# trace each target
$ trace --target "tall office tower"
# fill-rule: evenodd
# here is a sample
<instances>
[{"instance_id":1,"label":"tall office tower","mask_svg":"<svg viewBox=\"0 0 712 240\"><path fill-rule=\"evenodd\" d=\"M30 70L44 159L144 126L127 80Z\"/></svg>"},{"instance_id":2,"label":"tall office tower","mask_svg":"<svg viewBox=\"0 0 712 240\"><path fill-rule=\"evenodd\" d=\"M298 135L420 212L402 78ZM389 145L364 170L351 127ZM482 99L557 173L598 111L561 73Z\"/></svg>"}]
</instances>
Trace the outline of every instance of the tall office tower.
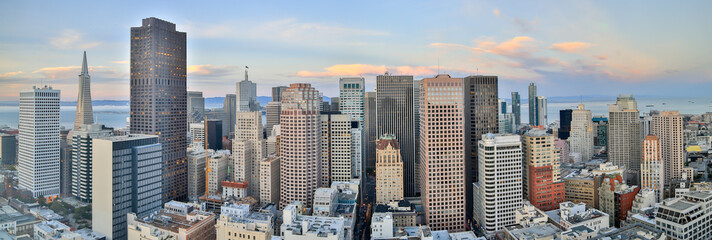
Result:
<instances>
[{"instance_id":1,"label":"tall office tower","mask_svg":"<svg viewBox=\"0 0 712 240\"><path fill-rule=\"evenodd\" d=\"M19 111L19 152L18 165L19 187L31 191L34 198L43 196L52 199L59 196L60 192L60 113L60 91L46 86L42 88L34 88L30 90L20 92Z\"/></svg>"},{"instance_id":2,"label":"tall office tower","mask_svg":"<svg viewBox=\"0 0 712 240\"><path fill-rule=\"evenodd\" d=\"M357 127L351 134L353 140L363 140L365 109L365 81L363 77L350 77L348 78L340 78L339 82L340 86L339 106L338 110L343 114L349 115L352 121L358 122ZM351 157L352 168L351 172L353 178L361 178L361 174L363 170L363 148L364 144L361 142L354 142L352 150L352 159Z\"/></svg>"},{"instance_id":3,"label":"tall office tower","mask_svg":"<svg viewBox=\"0 0 712 240\"><path fill-rule=\"evenodd\" d=\"M528 88L528 95L529 121L529 125L533 125L536 126L541 125L537 122L539 118L537 114L538 113L537 108L537 88L536 83L530 83L529 87Z\"/></svg>"},{"instance_id":4,"label":"tall office tower","mask_svg":"<svg viewBox=\"0 0 712 240\"><path fill-rule=\"evenodd\" d=\"M519 135L487 134L478 143L478 167L486 175L479 175L479 180L473 184L474 200L474 218L481 227L485 230L485 234L491 235L509 225L515 224L515 211L522 207L522 144Z\"/></svg>"},{"instance_id":5,"label":"tall office tower","mask_svg":"<svg viewBox=\"0 0 712 240\"><path fill-rule=\"evenodd\" d=\"M570 152L575 153L579 153L581 157L581 160L585 162L591 160L594 153L593 148L594 131L591 111L584 109L584 104L579 104L577 109L572 111L571 116L570 130L570 135L568 139L570 143Z\"/></svg>"},{"instance_id":6,"label":"tall office tower","mask_svg":"<svg viewBox=\"0 0 712 240\"><path fill-rule=\"evenodd\" d=\"M465 121L466 115L463 94L463 88L469 85L461 78L452 78L448 75L440 75L433 78L426 78L420 81L420 120L421 135L419 139L420 157L419 165L420 175L421 196L426 223L433 229L437 230L460 231L464 230L466 221L465 206L465 162ZM493 104L496 104L496 97Z\"/></svg>"},{"instance_id":7,"label":"tall office tower","mask_svg":"<svg viewBox=\"0 0 712 240\"><path fill-rule=\"evenodd\" d=\"M280 165L281 188L280 209L295 201L300 201L308 207L312 205L315 190L321 185L321 167L320 163L321 145L321 125L319 107L322 100L321 94L308 83L295 83L282 93L282 107L280 119L280 144L279 148L281 160Z\"/></svg>"},{"instance_id":8,"label":"tall office tower","mask_svg":"<svg viewBox=\"0 0 712 240\"><path fill-rule=\"evenodd\" d=\"M84 51L82 68L82 72L79 76L79 85L78 97L76 107L76 113L75 117L74 130L81 126L85 124L94 124L94 119L92 105L91 95L90 80L90 76L88 73L88 69L86 55L86 51Z\"/></svg>"},{"instance_id":9,"label":"tall office tower","mask_svg":"<svg viewBox=\"0 0 712 240\"><path fill-rule=\"evenodd\" d=\"M278 86L276 87L272 87L272 101L275 102L281 102L281 98L282 92L287 91L285 90L289 87L285 86Z\"/></svg>"},{"instance_id":10,"label":"tall office tower","mask_svg":"<svg viewBox=\"0 0 712 240\"><path fill-rule=\"evenodd\" d=\"M205 123L203 122L200 122L196 123L191 123L190 126L190 132L191 144L195 142L199 142L201 146L204 145L205 141Z\"/></svg>"},{"instance_id":11,"label":"tall office tower","mask_svg":"<svg viewBox=\"0 0 712 240\"><path fill-rule=\"evenodd\" d=\"M220 195L222 188L222 182L228 178L228 167L230 151L226 150L220 150L212 153L207 160L206 164L209 168L211 170L207 172L207 190L209 194L216 194Z\"/></svg>"},{"instance_id":12,"label":"tall office tower","mask_svg":"<svg viewBox=\"0 0 712 240\"><path fill-rule=\"evenodd\" d=\"M417 164L420 158L418 152L419 154L419 149L420 125L420 116L419 112L420 106L420 80L413 80L413 104L414 134L415 154L414 158L416 162L414 167L415 171L414 177L416 186L415 187L417 195L420 193L419 178L420 180L419 173L419 165Z\"/></svg>"},{"instance_id":13,"label":"tall office tower","mask_svg":"<svg viewBox=\"0 0 712 240\"><path fill-rule=\"evenodd\" d=\"M198 91L187 91L187 119L188 123L198 123L204 120L205 112L205 99L202 92Z\"/></svg>"},{"instance_id":14,"label":"tall office tower","mask_svg":"<svg viewBox=\"0 0 712 240\"><path fill-rule=\"evenodd\" d=\"M571 123L572 125L572 116L573 110L571 109L564 109L559 111L559 121L558 138L563 140L567 140L571 135L572 128Z\"/></svg>"},{"instance_id":15,"label":"tall office tower","mask_svg":"<svg viewBox=\"0 0 712 240\"><path fill-rule=\"evenodd\" d=\"M547 103L547 98L543 96L537 96L536 102L537 118L537 122L538 126L544 126L548 124L548 117L547 110L548 112Z\"/></svg>"},{"instance_id":16,"label":"tall office tower","mask_svg":"<svg viewBox=\"0 0 712 240\"><path fill-rule=\"evenodd\" d=\"M266 122L265 129L266 134L268 137L271 135L273 126L278 125L280 121L281 104L282 103L274 101L270 101L265 107Z\"/></svg>"},{"instance_id":17,"label":"tall office tower","mask_svg":"<svg viewBox=\"0 0 712 240\"><path fill-rule=\"evenodd\" d=\"M17 158L17 139L15 135L0 133L0 160L3 165L15 165Z\"/></svg>"},{"instance_id":18,"label":"tall office tower","mask_svg":"<svg viewBox=\"0 0 712 240\"><path fill-rule=\"evenodd\" d=\"M351 138L351 179L361 179L363 174L363 138L362 140L363 132L361 127L360 129L358 122L352 121L350 134Z\"/></svg>"},{"instance_id":19,"label":"tall office tower","mask_svg":"<svg viewBox=\"0 0 712 240\"><path fill-rule=\"evenodd\" d=\"M259 184L260 186L260 190L259 199L261 203L279 203L280 191L280 158L275 154L270 154L264 159L260 162L260 175L259 173L260 180Z\"/></svg>"},{"instance_id":20,"label":"tall office tower","mask_svg":"<svg viewBox=\"0 0 712 240\"><path fill-rule=\"evenodd\" d=\"M108 137L113 135L113 129L104 127L104 125L98 124L86 124L74 129L70 132L72 148L71 183L72 195L76 197L83 202L91 202L92 196L92 167L93 163L92 156L92 145L93 139L98 138Z\"/></svg>"},{"instance_id":21,"label":"tall office tower","mask_svg":"<svg viewBox=\"0 0 712 240\"><path fill-rule=\"evenodd\" d=\"M234 134L235 130L235 118L237 110L236 106L236 94L226 94L223 105L223 108L226 114L227 120L224 124L226 129L228 133L228 138L231 139Z\"/></svg>"},{"instance_id":22,"label":"tall office tower","mask_svg":"<svg viewBox=\"0 0 712 240\"><path fill-rule=\"evenodd\" d=\"M664 176L666 182L671 182L672 179L678 179L682 177L683 167L685 156L683 140L683 118L678 111L663 111L657 115L653 116L652 129L653 134L657 136L660 140L661 154L662 159L665 170Z\"/></svg>"},{"instance_id":23,"label":"tall office tower","mask_svg":"<svg viewBox=\"0 0 712 240\"><path fill-rule=\"evenodd\" d=\"M498 99L498 114L506 114L507 112L507 104L505 100L503 99Z\"/></svg>"},{"instance_id":24,"label":"tall office tower","mask_svg":"<svg viewBox=\"0 0 712 240\"><path fill-rule=\"evenodd\" d=\"M228 120L227 114L224 110L223 108L215 108L211 109L206 109L205 116L208 119L216 119L221 120L223 124L227 122ZM224 136L229 136L229 134L227 130L227 128L221 128L223 129L222 134Z\"/></svg>"},{"instance_id":25,"label":"tall office tower","mask_svg":"<svg viewBox=\"0 0 712 240\"><path fill-rule=\"evenodd\" d=\"M664 198L663 194L665 180L664 163L661 158L661 146L659 138L654 135L647 135L644 139L643 144L641 166L641 188L654 190L656 195L656 201L661 203Z\"/></svg>"},{"instance_id":26,"label":"tall office tower","mask_svg":"<svg viewBox=\"0 0 712 240\"><path fill-rule=\"evenodd\" d=\"M375 149L376 145L376 141L378 136L376 135L377 129L376 123L377 119L376 108L377 92L366 92L364 106L365 104L364 125L363 138L365 143L364 148L364 162L365 168L370 169L375 169L376 153Z\"/></svg>"},{"instance_id":27,"label":"tall office tower","mask_svg":"<svg viewBox=\"0 0 712 240\"><path fill-rule=\"evenodd\" d=\"M351 180L353 171L352 166L352 133L352 119L350 115L344 114L333 114L323 113L320 118L321 120L321 187L329 187L331 182L342 181L347 181Z\"/></svg>"},{"instance_id":28,"label":"tall office tower","mask_svg":"<svg viewBox=\"0 0 712 240\"><path fill-rule=\"evenodd\" d=\"M559 153L554 144L555 137L544 130L540 129L532 129L523 135L523 172L523 196L533 205L541 210L546 211L557 209L560 203L565 201L565 187L560 175L560 158Z\"/></svg>"},{"instance_id":29,"label":"tall office tower","mask_svg":"<svg viewBox=\"0 0 712 240\"><path fill-rule=\"evenodd\" d=\"M512 110L513 115L514 113L514 123L515 129L518 129L521 124L521 111L520 100L520 96L518 92L511 92Z\"/></svg>"},{"instance_id":30,"label":"tall office tower","mask_svg":"<svg viewBox=\"0 0 712 240\"><path fill-rule=\"evenodd\" d=\"M127 213L134 213L141 217L149 215L153 212L161 209L162 189L162 173L163 169L162 160L163 149L158 136L133 134L129 135L93 139L93 145L92 158L94 163L92 167L92 230L104 234L108 239L117 240L127 239ZM115 184L118 180L122 184Z\"/></svg>"},{"instance_id":31,"label":"tall office tower","mask_svg":"<svg viewBox=\"0 0 712 240\"><path fill-rule=\"evenodd\" d=\"M632 95L620 95L617 99L616 104L609 105L608 138L608 155L609 161L615 165L631 170L636 171L640 171L641 148L642 144L641 133L641 128L639 118L639 113L637 109L637 104Z\"/></svg>"},{"instance_id":32,"label":"tall office tower","mask_svg":"<svg viewBox=\"0 0 712 240\"><path fill-rule=\"evenodd\" d=\"M399 201L404 199L403 192L403 162L402 162L400 149L398 141L394 135L386 134L380 137L376 143L376 204L387 204L394 201Z\"/></svg>"},{"instance_id":33,"label":"tall office tower","mask_svg":"<svg viewBox=\"0 0 712 240\"><path fill-rule=\"evenodd\" d=\"M175 24L155 18L147 18L142 20L142 27L131 27L131 51L130 64L131 72L130 76L131 85L130 124L132 133L159 135L159 141L162 145L163 169L162 187L163 193L163 203L172 200L183 200L187 198L187 166L186 161L187 129L188 125L186 111L186 32L177 32Z\"/></svg>"},{"instance_id":34,"label":"tall office tower","mask_svg":"<svg viewBox=\"0 0 712 240\"><path fill-rule=\"evenodd\" d=\"M205 176L206 162L206 157L208 153L204 148L204 145L200 143L194 143L187 149L188 169L188 199L191 201L197 201L199 197L203 195L205 192L206 174Z\"/></svg>"},{"instance_id":35,"label":"tall office tower","mask_svg":"<svg viewBox=\"0 0 712 240\"><path fill-rule=\"evenodd\" d=\"M498 133L499 129L498 112L498 76L485 76L477 75L464 78L465 120L465 131L464 135L465 143L465 185L466 213L468 219L472 219L472 183L478 180L477 148L478 142L484 134L491 133Z\"/></svg>"},{"instance_id":36,"label":"tall office tower","mask_svg":"<svg viewBox=\"0 0 712 240\"><path fill-rule=\"evenodd\" d=\"M259 111L260 107L259 103L256 97L256 84L248 80L248 73L245 69L245 79L242 81L236 83L236 98L237 106L236 108L238 112L244 112Z\"/></svg>"},{"instance_id":37,"label":"tall office tower","mask_svg":"<svg viewBox=\"0 0 712 240\"><path fill-rule=\"evenodd\" d=\"M70 130L65 129L64 127L60 127L60 198L72 196L72 153L73 149L72 148L71 137L67 137L70 135Z\"/></svg>"},{"instance_id":38,"label":"tall office tower","mask_svg":"<svg viewBox=\"0 0 712 240\"><path fill-rule=\"evenodd\" d=\"M207 119L205 132L207 136L205 138L208 145L208 149L217 150L223 149L222 148L223 126L223 121L216 119Z\"/></svg>"},{"instance_id":39,"label":"tall office tower","mask_svg":"<svg viewBox=\"0 0 712 240\"><path fill-rule=\"evenodd\" d=\"M405 197L412 197L416 196L416 177L417 155L415 130L415 115L418 111L413 109L414 101L418 96L414 96L413 81L413 76L405 75L392 75L386 74L377 76L377 94L376 109L377 120L375 124L376 128L376 136L380 136L384 134L393 134L399 141L404 168L404 193Z\"/></svg>"},{"instance_id":40,"label":"tall office tower","mask_svg":"<svg viewBox=\"0 0 712 240\"><path fill-rule=\"evenodd\" d=\"M261 116L261 111L253 111L251 112L239 112L236 114L235 139L233 146L235 152L243 152L247 154L238 154L232 157L234 164L240 164L244 169L245 174L244 179L235 179L239 181L248 181L248 195L258 197L260 194L259 184L260 180L259 175L260 163L266 155L265 150L265 141L263 137L263 132ZM244 150L235 151L242 148Z\"/></svg>"},{"instance_id":41,"label":"tall office tower","mask_svg":"<svg viewBox=\"0 0 712 240\"><path fill-rule=\"evenodd\" d=\"M338 111L339 108L340 110L340 98L338 97L332 97L330 100L331 103L330 106L331 109L334 109L334 111Z\"/></svg>"}]
</instances>

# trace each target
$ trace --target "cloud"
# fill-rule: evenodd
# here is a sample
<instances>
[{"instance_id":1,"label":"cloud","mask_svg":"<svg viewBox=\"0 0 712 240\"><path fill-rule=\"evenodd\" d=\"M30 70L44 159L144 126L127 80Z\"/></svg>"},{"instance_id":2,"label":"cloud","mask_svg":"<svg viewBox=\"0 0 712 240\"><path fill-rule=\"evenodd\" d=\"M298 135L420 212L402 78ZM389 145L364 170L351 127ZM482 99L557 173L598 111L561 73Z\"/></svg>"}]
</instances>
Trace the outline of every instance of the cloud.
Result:
<instances>
[{"instance_id":1,"label":"cloud","mask_svg":"<svg viewBox=\"0 0 712 240\"><path fill-rule=\"evenodd\" d=\"M575 42L568 42L556 43L552 44L549 48L560 52L571 53L579 52L594 46L594 45L590 43L574 41Z\"/></svg>"},{"instance_id":2,"label":"cloud","mask_svg":"<svg viewBox=\"0 0 712 240\"><path fill-rule=\"evenodd\" d=\"M213 76L211 77L227 76L235 73L240 70L240 67L232 65L216 65L207 64L203 65L192 65L187 67L187 71L188 75L195 76Z\"/></svg>"},{"instance_id":3,"label":"cloud","mask_svg":"<svg viewBox=\"0 0 712 240\"><path fill-rule=\"evenodd\" d=\"M318 78L327 78L351 76L378 75L388 72L393 74L410 75L421 77L426 76L435 76L439 72L457 74L472 74L476 72L468 69L459 69L446 67L430 66L389 66L381 65L359 64L338 64L325 68L323 72L300 71L293 75L297 77Z\"/></svg>"},{"instance_id":4,"label":"cloud","mask_svg":"<svg viewBox=\"0 0 712 240\"><path fill-rule=\"evenodd\" d=\"M60 36L54 37L50 39L50 44L58 48L63 49L87 49L95 47L102 43L94 41L89 41L84 38L84 34L72 29L66 29L61 32Z\"/></svg>"},{"instance_id":5,"label":"cloud","mask_svg":"<svg viewBox=\"0 0 712 240\"><path fill-rule=\"evenodd\" d=\"M46 79L59 80L75 80L81 71L81 66L61 66L59 67L50 67L42 68L32 72L32 73L39 74L42 78ZM110 67L102 66L89 66L89 73L92 77L92 81L99 80L103 81L108 80L115 80L124 79L128 76L122 71L118 71Z\"/></svg>"},{"instance_id":6,"label":"cloud","mask_svg":"<svg viewBox=\"0 0 712 240\"><path fill-rule=\"evenodd\" d=\"M521 32L530 32L535 28L539 21L538 17L533 20L528 20L515 17L515 18L512 19L513 23L518 27Z\"/></svg>"},{"instance_id":7,"label":"cloud","mask_svg":"<svg viewBox=\"0 0 712 240\"><path fill-rule=\"evenodd\" d=\"M116 64L128 64L131 62L128 60L120 60L118 61L111 61L111 63Z\"/></svg>"},{"instance_id":8,"label":"cloud","mask_svg":"<svg viewBox=\"0 0 712 240\"><path fill-rule=\"evenodd\" d=\"M498 17L500 16L500 10L497 8L496 7L493 11L493 14Z\"/></svg>"},{"instance_id":9,"label":"cloud","mask_svg":"<svg viewBox=\"0 0 712 240\"><path fill-rule=\"evenodd\" d=\"M0 74L0 79L8 78L14 76L24 73L21 71L17 71L15 72L9 72Z\"/></svg>"}]
</instances>

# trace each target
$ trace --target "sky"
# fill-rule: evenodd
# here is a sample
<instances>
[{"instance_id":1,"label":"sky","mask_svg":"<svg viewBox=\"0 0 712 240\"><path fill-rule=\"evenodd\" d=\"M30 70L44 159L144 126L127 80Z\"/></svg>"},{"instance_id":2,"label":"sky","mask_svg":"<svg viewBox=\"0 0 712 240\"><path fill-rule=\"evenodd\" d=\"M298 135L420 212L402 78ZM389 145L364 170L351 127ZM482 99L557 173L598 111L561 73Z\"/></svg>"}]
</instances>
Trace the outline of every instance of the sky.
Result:
<instances>
[{"instance_id":1,"label":"sky","mask_svg":"<svg viewBox=\"0 0 712 240\"><path fill-rule=\"evenodd\" d=\"M368 90L374 89L376 76L384 73L413 75L418 79L443 73L458 77L476 74L499 76L499 96L509 98L511 91L517 91L525 98L529 82L537 82L539 94L550 97L629 94L670 97L709 96L712 89L712 29L711 1L200 1L1 1L0 9L0 101L13 101L19 99L19 91L30 89L34 85L50 85L62 91L62 100L75 101L83 51L87 51L92 87L92 98L96 100L129 100L129 28L140 26L142 18L155 17L175 23L178 31L187 32L188 90L203 91L205 97L215 97L234 92L236 82L244 78L244 67L249 66L250 80L257 83L258 95L269 96L271 87L306 81L327 96L338 96L338 77L364 76Z\"/></svg>"}]
</instances>

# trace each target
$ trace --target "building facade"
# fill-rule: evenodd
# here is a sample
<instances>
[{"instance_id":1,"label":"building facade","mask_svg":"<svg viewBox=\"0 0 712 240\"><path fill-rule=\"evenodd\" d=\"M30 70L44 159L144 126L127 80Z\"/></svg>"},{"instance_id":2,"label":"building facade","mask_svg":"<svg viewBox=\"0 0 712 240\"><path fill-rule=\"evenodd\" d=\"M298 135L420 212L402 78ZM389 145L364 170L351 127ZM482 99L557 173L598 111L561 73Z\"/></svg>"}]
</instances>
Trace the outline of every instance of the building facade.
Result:
<instances>
[{"instance_id":1,"label":"building facade","mask_svg":"<svg viewBox=\"0 0 712 240\"><path fill-rule=\"evenodd\" d=\"M260 111L252 111L250 112L238 112L236 115L235 138L233 145L233 159L234 164L243 166L245 174L242 179L235 179L238 181L247 181L252 184L248 185L248 191L250 196L258 197L260 194L260 189L259 185L260 179L259 175L260 163L266 155L265 150L265 141L263 137L262 119L262 115ZM235 146L242 144L242 149L240 150ZM243 140L245 143L238 143Z\"/></svg>"},{"instance_id":2,"label":"building facade","mask_svg":"<svg viewBox=\"0 0 712 240\"><path fill-rule=\"evenodd\" d=\"M260 162L260 175L259 173L260 181L260 193L259 198L261 203L279 203L280 195L280 157L274 154L270 154Z\"/></svg>"},{"instance_id":3,"label":"building facade","mask_svg":"<svg viewBox=\"0 0 712 240\"><path fill-rule=\"evenodd\" d=\"M199 197L205 194L206 178L205 172L206 166L206 157L213 153L211 150L209 154L205 149L203 145L196 143L198 144L193 144L187 149L188 169L188 196L189 200L194 201L199 199Z\"/></svg>"},{"instance_id":4,"label":"building facade","mask_svg":"<svg viewBox=\"0 0 712 240\"><path fill-rule=\"evenodd\" d=\"M660 142L661 158L664 163L664 176L666 181L669 181L674 178L678 179L682 177L683 167L684 169L685 154L683 138L683 118L678 111L663 111L657 115L653 116L652 129L653 134L657 136Z\"/></svg>"},{"instance_id":5,"label":"building facade","mask_svg":"<svg viewBox=\"0 0 712 240\"><path fill-rule=\"evenodd\" d=\"M712 238L712 212L710 209L712 206L712 194L709 192L691 192L683 194L681 197L665 200L659 205L655 217L655 222L656 228L664 231L668 238L676 240L691 239L708 239Z\"/></svg>"},{"instance_id":6,"label":"building facade","mask_svg":"<svg viewBox=\"0 0 712 240\"><path fill-rule=\"evenodd\" d=\"M347 181L351 179L353 174L352 163L352 133L352 119L350 115L344 114L328 114L328 113L320 115L321 123L321 187L329 187L332 181Z\"/></svg>"},{"instance_id":7,"label":"building facade","mask_svg":"<svg viewBox=\"0 0 712 240\"><path fill-rule=\"evenodd\" d=\"M577 153L581 155L581 160L586 162L592 159L593 154L593 146L594 132L591 111L584 109L584 104L579 104L577 109L572 111L571 116L571 125L569 141L570 143L570 151L573 153Z\"/></svg>"},{"instance_id":8,"label":"building facade","mask_svg":"<svg viewBox=\"0 0 712 240\"><path fill-rule=\"evenodd\" d=\"M78 94L74 126L74 130L85 124L93 124L94 122L93 110L92 106L91 93L90 80L91 78L88 72L88 68L86 56L86 51L84 51L83 59L82 70L79 76L79 85Z\"/></svg>"},{"instance_id":9,"label":"building facade","mask_svg":"<svg viewBox=\"0 0 712 240\"><path fill-rule=\"evenodd\" d=\"M609 105L608 140L608 155L609 161L615 165L620 166L635 171L639 171L640 167L641 151L642 151L641 126L639 119L639 113L637 109L637 103L631 95L620 95L615 105Z\"/></svg>"},{"instance_id":10,"label":"building facade","mask_svg":"<svg viewBox=\"0 0 712 240\"><path fill-rule=\"evenodd\" d=\"M18 167L19 187L31 192L34 198L43 196L49 200L59 196L60 192L60 91L46 86L42 88L35 87L31 90L20 92L19 111L19 142Z\"/></svg>"},{"instance_id":11,"label":"building facade","mask_svg":"<svg viewBox=\"0 0 712 240\"><path fill-rule=\"evenodd\" d=\"M665 175L664 168L664 163L661 158L661 150L659 138L654 135L649 135L644 138L643 145L641 167L641 189L650 189L655 191L656 198L656 202L661 202L664 198Z\"/></svg>"},{"instance_id":12,"label":"building facade","mask_svg":"<svg viewBox=\"0 0 712 240\"><path fill-rule=\"evenodd\" d=\"M236 83L236 110L239 112L245 112L260 111L260 105L256 97L256 84L248 79L248 73L245 69L245 79L242 81Z\"/></svg>"},{"instance_id":13,"label":"building facade","mask_svg":"<svg viewBox=\"0 0 712 240\"><path fill-rule=\"evenodd\" d=\"M7 165L14 165L17 160L17 138L15 135L0 133L0 159L2 164Z\"/></svg>"},{"instance_id":14,"label":"building facade","mask_svg":"<svg viewBox=\"0 0 712 240\"><path fill-rule=\"evenodd\" d=\"M147 18L142 20L142 27L131 27L130 60L130 127L131 133L157 135L162 146L163 168L162 188L163 192L163 202L176 199L187 199L187 177L186 148L187 144L186 135L188 124L187 120L186 59L186 33L177 31L175 24L156 18Z\"/></svg>"},{"instance_id":15,"label":"building facade","mask_svg":"<svg viewBox=\"0 0 712 240\"><path fill-rule=\"evenodd\" d=\"M528 102L529 124L532 125L536 126L541 125L537 122L539 118L537 114L538 113L537 108L537 87L535 83L530 83L530 84L528 88Z\"/></svg>"},{"instance_id":16,"label":"building facade","mask_svg":"<svg viewBox=\"0 0 712 240\"><path fill-rule=\"evenodd\" d=\"M514 121L515 129L518 129L521 125L521 103L520 94L517 92L512 92L511 94L511 98L512 112L514 115Z\"/></svg>"},{"instance_id":17,"label":"building facade","mask_svg":"<svg viewBox=\"0 0 712 240\"><path fill-rule=\"evenodd\" d=\"M71 183L72 195L76 197L81 201L86 202L91 202L92 190L92 166L93 162L92 155L92 145L93 139L98 138L113 136L113 129L104 127L104 125L98 124L85 124L78 127L71 131L72 153L72 161L71 173L72 178Z\"/></svg>"},{"instance_id":18,"label":"building facade","mask_svg":"<svg viewBox=\"0 0 712 240\"><path fill-rule=\"evenodd\" d=\"M202 92L198 91L187 91L187 119L188 123L199 123L204 120L205 112L205 100Z\"/></svg>"},{"instance_id":19,"label":"building facade","mask_svg":"<svg viewBox=\"0 0 712 240\"><path fill-rule=\"evenodd\" d=\"M280 125L280 120L281 104L282 103L273 101L268 103L265 107L265 116L266 120L265 131L267 136L270 136L274 125Z\"/></svg>"},{"instance_id":20,"label":"building facade","mask_svg":"<svg viewBox=\"0 0 712 240\"><path fill-rule=\"evenodd\" d=\"M237 109L237 99L236 94L226 94L223 104L223 108L225 113L226 113L227 121L224 122L224 128L227 128L228 135L225 136L227 136L231 139L235 132L235 124Z\"/></svg>"},{"instance_id":21,"label":"building facade","mask_svg":"<svg viewBox=\"0 0 712 240\"><path fill-rule=\"evenodd\" d=\"M376 204L386 204L393 201L398 201L404 199L403 178L403 164L399 144L395 136L386 134L380 137L376 144Z\"/></svg>"},{"instance_id":22,"label":"building facade","mask_svg":"<svg viewBox=\"0 0 712 240\"><path fill-rule=\"evenodd\" d=\"M377 134L377 102L377 92L366 92L364 100L364 129L363 133L364 145L364 164L367 169L375 169L376 153L375 149L376 141L379 136Z\"/></svg>"},{"instance_id":23,"label":"building facade","mask_svg":"<svg viewBox=\"0 0 712 240\"><path fill-rule=\"evenodd\" d=\"M523 172L523 186L524 198L530 201L536 207L545 211L553 210L558 208L560 203L564 201L565 197L565 187L560 175L560 169L559 154L554 145L554 136L540 129L532 129L523 135Z\"/></svg>"}]
</instances>

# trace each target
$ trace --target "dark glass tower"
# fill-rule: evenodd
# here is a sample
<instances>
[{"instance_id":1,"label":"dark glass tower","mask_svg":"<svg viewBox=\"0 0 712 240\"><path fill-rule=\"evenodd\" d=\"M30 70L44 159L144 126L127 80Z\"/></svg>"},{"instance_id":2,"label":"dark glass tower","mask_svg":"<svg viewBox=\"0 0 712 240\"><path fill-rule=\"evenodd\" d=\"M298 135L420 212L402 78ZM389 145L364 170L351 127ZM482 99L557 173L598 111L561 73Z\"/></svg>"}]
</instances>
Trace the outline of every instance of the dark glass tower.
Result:
<instances>
[{"instance_id":1,"label":"dark glass tower","mask_svg":"<svg viewBox=\"0 0 712 240\"><path fill-rule=\"evenodd\" d=\"M187 130L186 49L186 32L177 32L175 24L156 18L147 18L142 20L142 27L131 27L130 44L130 124L132 133L157 135L162 146L163 174L163 191L162 198L163 202L187 199L187 171L186 152Z\"/></svg>"},{"instance_id":2,"label":"dark glass tower","mask_svg":"<svg viewBox=\"0 0 712 240\"><path fill-rule=\"evenodd\" d=\"M530 83L528 90L528 102L529 102L528 106L529 112L529 124L532 125L537 126L539 125L538 120L539 119L537 107L537 87L535 83Z\"/></svg>"},{"instance_id":3,"label":"dark glass tower","mask_svg":"<svg viewBox=\"0 0 712 240\"><path fill-rule=\"evenodd\" d=\"M572 112L574 111L571 109L563 109L565 110L560 110L560 126L558 132L558 138L563 139L561 140L566 140L569 138L571 130Z\"/></svg>"},{"instance_id":4,"label":"dark glass tower","mask_svg":"<svg viewBox=\"0 0 712 240\"><path fill-rule=\"evenodd\" d=\"M514 114L514 118L515 118L514 122L518 129L520 125L521 127L521 113L520 100L520 96L518 92L513 92L511 93L512 103L512 113Z\"/></svg>"}]
</instances>

